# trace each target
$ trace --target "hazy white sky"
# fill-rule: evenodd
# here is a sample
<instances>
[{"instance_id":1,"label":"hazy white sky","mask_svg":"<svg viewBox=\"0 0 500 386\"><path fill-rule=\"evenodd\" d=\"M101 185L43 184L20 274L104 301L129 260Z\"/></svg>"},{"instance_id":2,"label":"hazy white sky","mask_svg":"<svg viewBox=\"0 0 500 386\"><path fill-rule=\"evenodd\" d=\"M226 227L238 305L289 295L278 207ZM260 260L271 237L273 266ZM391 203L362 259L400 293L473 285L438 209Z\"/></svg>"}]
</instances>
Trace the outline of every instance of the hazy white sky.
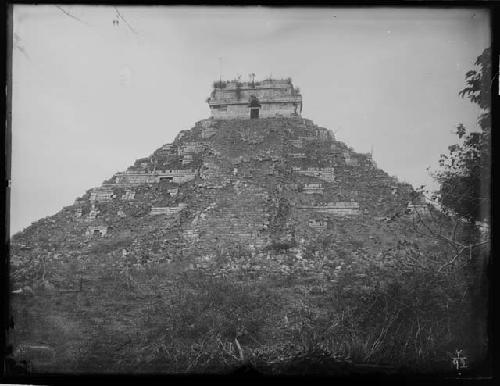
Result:
<instances>
[{"instance_id":1,"label":"hazy white sky","mask_svg":"<svg viewBox=\"0 0 500 386\"><path fill-rule=\"evenodd\" d=\"M268 76L291 77L302 92L304 105L302 115L319 125L335 130L337 137L359 152L368 152L373 145L375 161L387 172L415 185L434 185L425 168L435 167L439 157L455 139L454 128L459 121L471 128L475 128L478 108L457 96L464 83L464 75L472 67L477 56L490 44L489 17L485 10L371 8L367 9L282 9L239 7L225 8L189 7L118 7L129 26L121 19L118 27L112 24L117 14L112 6L74 6L14 5L11 233L15 233L41 217L54 214L89 189L173 139L178 132L209 116L209 108L205 102L213 80L219 77L221 56L223 78L233 79L240 74L245 81L252 71L260 79Z\"/></svg>"}]
</instances>

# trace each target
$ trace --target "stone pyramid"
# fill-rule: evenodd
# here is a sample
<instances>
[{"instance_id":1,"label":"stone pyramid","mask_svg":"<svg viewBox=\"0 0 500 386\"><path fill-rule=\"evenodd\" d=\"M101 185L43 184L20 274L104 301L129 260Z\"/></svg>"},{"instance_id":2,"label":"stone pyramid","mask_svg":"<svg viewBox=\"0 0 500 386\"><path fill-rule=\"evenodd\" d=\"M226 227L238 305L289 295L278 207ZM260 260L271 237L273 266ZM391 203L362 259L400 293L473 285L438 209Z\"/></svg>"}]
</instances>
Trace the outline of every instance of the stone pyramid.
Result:
<instances>
[{"instance_id":1,"label":"stone pyramid","mask_svg":"<svg viewBox=\"0 0 500 386\"><path fill-rule=\"evenodd\" d=\"M33 354L30 358L40 371L119 371L141 365L141 369L173 369L160 360L165 330L157 329L159 325L184 326L172 339L176 339L197 324L195 320L213 307L213 302L176 322L171 320L189 309L197 300L187 302L175 312L172 303L192 293L230 295L234 290L235 308L242 306L245 292L238 292L239 285L269 289L279 283L280 302L267 312L264 332L273 333L302 320L297 302L324 301L342 279L342 289L353 296L366 287L372 269L391 266L397 248L410 256L436 246L422 240L412 227L412 211L425 208L410 185L399 181L378 168L370 154L361 154L334 138L333 132L295 114L294 108L290 116L253 119L208 119L197 122L190 130L182 130L172 143L166 144L86 193L56 214L35 222L11 239L11 274L12 308L17 330L10 336L18 357L27 350L46 345L57 354L48 361ZM249 324L235 335L245 350L257 344L247 337ZM258 303L268 298L259 295L251 302L263 310L272 303ZM207 277L223 281L207 290L196 287L213 283ZM234 337L224 343L220 334L217 340L235 349ZM338 275L347 268L351 273L347 282ZM236 313L231 311L227 320L237 326ZM193 283L193 289L177 292L185 283ZM323 306L315 305L318 315L324 312ZM227 307L222 307L217 315L226 315ZM228 283L239 283L222 291ZM390 286L385 280L376 285ZM152 322L161 316L163 322Z\"/></svg>"}]
</instances>

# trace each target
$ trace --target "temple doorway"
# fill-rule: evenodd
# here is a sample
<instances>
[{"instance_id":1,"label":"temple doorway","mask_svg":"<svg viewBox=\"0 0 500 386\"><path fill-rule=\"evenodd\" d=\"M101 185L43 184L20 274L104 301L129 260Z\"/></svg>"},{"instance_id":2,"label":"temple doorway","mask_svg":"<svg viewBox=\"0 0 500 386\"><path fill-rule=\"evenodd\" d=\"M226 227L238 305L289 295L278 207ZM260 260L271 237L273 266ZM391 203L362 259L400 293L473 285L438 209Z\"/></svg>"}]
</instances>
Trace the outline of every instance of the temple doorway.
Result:
<instances>
[{"instance_id":1,"label":"temple doorway","mask_svg":"<svg viewBox=\"0 0 500 386\"><path fill-rule=\"evenodd\" d=\"M259 117L259 110L261 106L258 99L253 94L251 97L250 95L249 103L248 107L250 108L250 119L258 119Z\"/></svg>"}]
</instances>

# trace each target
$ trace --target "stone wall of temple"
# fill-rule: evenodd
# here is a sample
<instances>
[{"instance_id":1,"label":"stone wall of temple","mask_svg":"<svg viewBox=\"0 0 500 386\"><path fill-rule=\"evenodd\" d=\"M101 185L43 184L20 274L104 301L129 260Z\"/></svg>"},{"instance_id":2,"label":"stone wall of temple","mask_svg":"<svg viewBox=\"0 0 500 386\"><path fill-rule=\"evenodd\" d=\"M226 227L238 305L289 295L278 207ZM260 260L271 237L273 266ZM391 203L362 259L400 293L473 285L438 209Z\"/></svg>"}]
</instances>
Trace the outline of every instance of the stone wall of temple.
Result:
<instances>
[{"instance_id":1,"label":"stone wall of temple","mask_svg":"<svg viewBox=\"0 0 500 386\"><path fill-rule=\"evenodd\" d=\"M196 171L191 169L167 170L148 173L149 172L134 172L128 171L124 173L116 173L116 184L121 185L129 185L152 184L158 183L163 180L168 180L180 184L193 180L196 176Z\"/></svg>"},{"instance_id":2,"label":"stone wall of temple","mask_svg":"<svg viewBox=\"0 0 500 386\"><path fill-rule=\"evenodd\" d=\"M294 87L290 80L267 80L262 82L248 83L241 83L236 81L216 83L208 102L211 110L212 118L219 119L241 119L279 117L293 117L300 116L302 109L302 97ZM258 109L258 115L252 116L251 109Z\"/></svg>"}]
</instances>

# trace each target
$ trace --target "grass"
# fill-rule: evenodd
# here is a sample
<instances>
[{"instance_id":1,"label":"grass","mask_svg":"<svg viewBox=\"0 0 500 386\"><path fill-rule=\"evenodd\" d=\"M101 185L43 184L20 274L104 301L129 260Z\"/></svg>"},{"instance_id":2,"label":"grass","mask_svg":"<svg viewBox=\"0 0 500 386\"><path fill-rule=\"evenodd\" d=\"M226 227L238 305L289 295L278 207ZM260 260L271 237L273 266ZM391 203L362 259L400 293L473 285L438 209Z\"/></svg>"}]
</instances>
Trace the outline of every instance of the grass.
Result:
<instances>
[{"instance_id":1,"label":"grass","mask_svg":"<svg viewBox=\"0 0 500 386\"><path fill-rule=\"evenodd\" d=\"M14 289L31 286L35 295L13 295L12 308L15 325L12 344L47 344L56 350L56 360L53 364L33 367L38 372L142 372L159 373L226 372L245 364L264 372L279 373L325 372L344 373L354 369L354 363L388 364L417 372L452 369L449 353L464 348L469 358L480 360L485 339L474 319L482 310L480 282L471 262L464 255L440 269L454 254L444 253L446 246L415 234L411 221L400 218L390 223L375 221L369 216L353 219L332 219L332 227L321 237L303 225L308 218L298 218L296 243L286 240L291 213L286 201L272 201L265 210L271 214L270 244L262 256L253 256L247 245L241 245L228 238L225 245L214 246L212 235L203 239L204 253L216 255L211 266L189 270L189 264L196 263L197 251L182 246L178 223L148 215L150 205L164 194L159 190L137 188L136 202L125 204L126 218L115 218L119 205L101 204L103 214L111 216L114 229L123 230L102 239L80 238L87 225L72 221L69 211L54 225L54 219L44 219L23 234L23 244L30 245L14 252L21 262L12 273ZM239 121L220 122L214 141L228 159L258 152L242 141L240 131L245 130L247 136L264 135L266 139L258 148L260 155L280 145L283 121L270 119L260 119L250 124ZM364 184L371 177L339 166L336 173L342 186L358 189L364 194L360 202L375 202L390 191ZM217 191L219 207L235 208L254 199L251 193L235 196L231 189ZM217 198L185 194L184 187L179 193L193 210L180 223L190 222L196 211L195 198L205 207ZM270 178L259 172L266 164L254 160L246 167L255 173L254 180L267 185ZM390 214L397 202L381 202L377 211ZM81 292L58 292L62 289L77 289L80 277L84 285ZM236 271L225 270L232 262L238 267ZM227 160L226 172L232 174L232 166ZM276 188L270 183L265 189L270 193ZM294 193L287 196L290 202L296 202ZM53 286L40 286L43 278ZM302 260L293 253L301 248ZM326 201L334 200L335 188ZM303 244L300 234L307 236ZM306 180L294 178L295 183Z\"/></svg>"},{"instance_id":2,"label":"grass","mask_svg":"<svg viewBox=\"0 0 500 386\"><path fill-rule=\"evenodd\" d=\"M16 343L49 344L57 351L56 363L37 370L108 372L224 372L246 363L264 371L293 371L322 363L333 370L342 362L390 364L394 366L406 366L421 371L449 368L449 358L445 354L466 343L468 324L466 316L468 299L460 300L462 287L433 271L414 267L392 275L392 284L382 287L376 284L391 277L387 271L372 269L364 284L355 281L353 272L345 272L322 293L312 295L310 288L322 284L320 278L304 280L299 276L273 276L264 274L255 279L233 276L217 277L201 271L174 271L168 263L138 270L130 268L126 274L116 272L105 259L86 271L88 280L82 293L62 295L51 292L39 292L33 297L15 297L13 304L17 326Z\"/></svg>"}]
</instances>

